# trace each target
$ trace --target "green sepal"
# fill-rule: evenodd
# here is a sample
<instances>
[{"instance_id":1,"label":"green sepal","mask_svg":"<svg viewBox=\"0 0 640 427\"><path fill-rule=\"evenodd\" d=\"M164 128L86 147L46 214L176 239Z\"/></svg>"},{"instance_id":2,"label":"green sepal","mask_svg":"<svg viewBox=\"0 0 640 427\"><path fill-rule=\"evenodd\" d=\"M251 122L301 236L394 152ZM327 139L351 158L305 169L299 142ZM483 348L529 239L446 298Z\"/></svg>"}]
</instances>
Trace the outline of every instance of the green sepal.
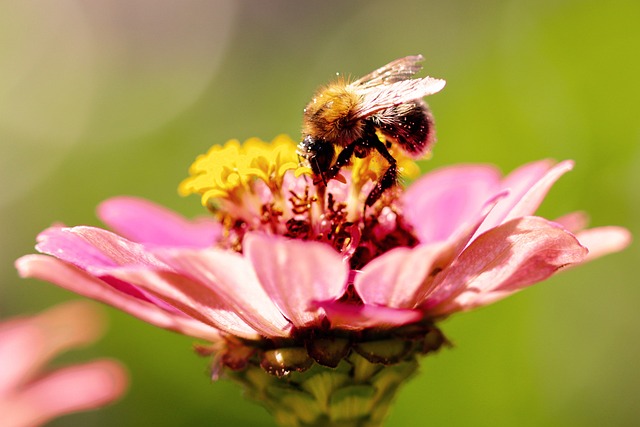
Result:
<instances>
[{"instance_id":1,"label":"green sepal","mask_svg":"<svg viewBox=\"0 0 640 427\"><path fill-rule=\"evenodd\" d=\"M317 362L322 365L335 368L348 353L350 349L351 345L350 341L346 338L330 337L318 337L306 341L305 346L309 355Z\"/></svg>"},{"instance_id":2,"label":"green sepal","mask_svg":"<svg viewBox=\"0 0 640 427\"><path fill-rule=\"evenodd\" d=\"M397 363L404 359L412 348L413 345L411 341L392 339L387 340L373 341L358 343L353 346L354 350L371 362L388 365Z\"/></svg>"}]
</instances>

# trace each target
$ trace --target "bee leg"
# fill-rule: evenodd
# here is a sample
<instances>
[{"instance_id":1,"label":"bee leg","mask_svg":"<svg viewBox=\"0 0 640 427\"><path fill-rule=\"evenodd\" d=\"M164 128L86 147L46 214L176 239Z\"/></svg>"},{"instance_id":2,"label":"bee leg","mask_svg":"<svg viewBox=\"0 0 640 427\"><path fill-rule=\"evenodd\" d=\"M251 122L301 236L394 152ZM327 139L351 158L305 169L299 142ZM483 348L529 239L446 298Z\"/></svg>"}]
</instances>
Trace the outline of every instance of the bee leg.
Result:
<instances>
[{"instance_id":1,"label":"bee leg","mask_svg":"<svg viewBox=\"0 0 640 427\"><path fill-rule=\"evenodd\" d=\"M368 207L370 207L377 202L382 195L386 190L395 186L397 182L398 174L397 166L394 162L385 172L374 188L369 194L364 204Z\"/></svg>"},{"instance_id":2,"label":"bee leg","mask_svg":"<svg viewBox=\"0 0 640 427\"><path fill-rule=\"evenodd\" d=\"M376 202L377 202L382 195L387 189L391 188L397 184L398 175L397 162L395 158L390 154L383 142L381 142L377 137L369 141L372 147L376 149L389 163L389 167L384 173L374 188L369 194L365 202L365 206L371 207Z\"/></svg>"},{"instance_id":3,"label":"bee leg","mask_svg":"<svg viewBox=\"0 0 640 427\"><path fill-rule=\"evenodd\" d=\"M340 171L343 167L349 164L359 141L357 140L346 146L338 155L334 164L323 174L323 178L327 180L334 178Z\"/></svg>"},{"instance_id":4,"label":"bee leg","mask_svg":"<svg viewBox=\"0 0 640 427\"><path fill-rule=\"evenodd\" d=\"M317 178L313 180L314 185L316 185L322 182L326 188L328 180L328 179L325 172L320 172L320 180L317 179ZM321 170L319 164L316 159L313 159L312 168L313 169Z\"/></svg>"}]
</instances>

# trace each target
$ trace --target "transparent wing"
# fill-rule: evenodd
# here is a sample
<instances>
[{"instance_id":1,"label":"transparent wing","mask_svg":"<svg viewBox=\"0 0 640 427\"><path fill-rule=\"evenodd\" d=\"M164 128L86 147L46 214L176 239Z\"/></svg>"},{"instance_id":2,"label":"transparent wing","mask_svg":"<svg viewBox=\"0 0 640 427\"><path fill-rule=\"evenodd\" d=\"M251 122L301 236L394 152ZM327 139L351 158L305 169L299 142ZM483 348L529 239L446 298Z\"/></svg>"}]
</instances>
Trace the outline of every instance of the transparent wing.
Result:
<instances>
[{"instance_id":1,"label":"transparent wing","mask_svg":"<svg viewBox=\"0 0 640 427\"><path fill-rule=\"evenodd\" d=\"M367 117L379 111L402 104L434 94L440 91L446 84L445 80L428 77L423 78L398 81L393 83L364 89L360 88L357 91L362 98L362 102L360 102L360 107L356 110L355 115L359 118Z\"/></svg>"},{"instance_id":2,"label":"transparent wing","mask_svg":"<svg viewBox=\"0 0 640 427\"><path fill-rule=\"evenodd\" d=\"M423 67L418 63L424 60L423 55L415 55L401 58L391 62L380 68L364 76L349 85L360 89L364 89L381 85L389 84L408 79Z\"/></svg>"}]
</instances>

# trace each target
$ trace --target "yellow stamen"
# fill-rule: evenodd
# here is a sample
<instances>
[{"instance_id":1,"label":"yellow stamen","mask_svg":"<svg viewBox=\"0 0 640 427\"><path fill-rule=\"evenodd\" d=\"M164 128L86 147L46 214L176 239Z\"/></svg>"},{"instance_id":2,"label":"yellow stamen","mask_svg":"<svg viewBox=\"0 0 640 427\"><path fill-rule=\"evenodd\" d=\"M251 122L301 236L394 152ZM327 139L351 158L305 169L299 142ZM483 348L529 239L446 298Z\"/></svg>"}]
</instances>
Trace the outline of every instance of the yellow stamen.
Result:
<instances>
[{"instance_id":1,"label":"yellow stamen","mask_svg":"<svg viewBox=\"0 0 640 427\"><path fill-rule=\"evenodd\" d=\"M300 167L296 149L296 143L286 135L279 135L269 143L256 138L249 139L242 144L237 140L231 140L221 146L216 144L206 154L198 156L189 169L190 176L180 183L178 191L182 195L201 194L203 206L211 205L212 199L225 198L239 200L243 193L252 193L254 180L262 180L274 193L281 187L284 174L289 170L294 170L296 175L311 174L310 168Z\"/></svg>"}]
</instances>

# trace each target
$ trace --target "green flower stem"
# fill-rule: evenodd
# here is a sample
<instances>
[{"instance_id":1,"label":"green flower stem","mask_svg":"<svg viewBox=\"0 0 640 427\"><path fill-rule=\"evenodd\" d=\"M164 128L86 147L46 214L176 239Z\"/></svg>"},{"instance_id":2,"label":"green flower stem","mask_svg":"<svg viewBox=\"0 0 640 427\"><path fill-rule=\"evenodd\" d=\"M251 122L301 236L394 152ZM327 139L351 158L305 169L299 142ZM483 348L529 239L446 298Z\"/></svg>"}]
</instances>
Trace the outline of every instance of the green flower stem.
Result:
<instances>
[{"instance_id":1,"label":"green flower stem","mask_svg":"<svg viewBox=\"0 0 640 427\"><path fill-rule=\"evenodd\" d=\"M401 384L418 369L417 355L391 365L371 362L353 350L335 369L314 363L313 366L303 372L291 372L281 376L269 374L261 366L253 365L241 371L226 370L227 376L242 384L250 398L263 404L274 416L278 424L283 427L375 427L381 425Z\"/></svg>"}]
</instances>

